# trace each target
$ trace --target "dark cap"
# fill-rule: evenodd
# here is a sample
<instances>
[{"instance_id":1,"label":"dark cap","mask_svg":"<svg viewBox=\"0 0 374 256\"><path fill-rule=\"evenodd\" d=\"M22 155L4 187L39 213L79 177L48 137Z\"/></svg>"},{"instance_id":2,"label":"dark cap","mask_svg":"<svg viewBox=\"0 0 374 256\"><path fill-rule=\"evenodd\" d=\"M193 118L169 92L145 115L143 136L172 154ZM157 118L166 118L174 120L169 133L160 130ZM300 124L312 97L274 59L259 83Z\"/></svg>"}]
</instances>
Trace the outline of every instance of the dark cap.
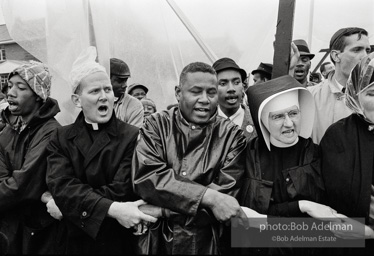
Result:
<instances>
[{"instance_id":1,"label":"dark cap","mask_svg":"<svg viewBox=\"0 0 374 256\"><path fill-rule=\"evenodd\" d=\"M145 92L147 95L148 89L145 85L137 83L134 83L130 85L127 90L128 94L132 95L131 94L132 90L139 87L140 88L142 88Z\"/></svg>"},{"instance_id":2,"label":"dark cap","mask_svg":"<svg viewBox=\"0 0 374 256\"><path fill-rule=\"evenodd\" d=\"M273 65L269 63L263 63L261 62L257 69L252 71L251 74L254 75L256 73L263 73L267 74L271 76L272 75L272 71Z\"/></svg>"},{"instance_id":3,"label":"dark cap","mask_svg":"<svg viewBox=\"0 0 374 256\"><path fill-rule=\"evenodd\" d=\"M125 62L119 59L115 58L111 58L110 61L110 73L111 75L115 75L119 77L124 78L131 76L129 67L128 66Z\"/></svg>"},{"instance_id":4,"label":"dark cap","mask_svg":"<svg viewBox=\"0 0 374 256\"><path fill-rule=\"evenodd\" d=\"M217 74L221 71L228 69L232 69L236 70L240 73L242 81L243 82L244 82L247 76L247 75L245 70L240 68L235 62L235 61L229 58L222 58L213 63L213 67L217 73Z\"/></svg>"},{"instance_id":5,"label":"dark cap","mask_svg":"<svg viewBox=\"0 0 374 256\"><path fill-rule=\"evenodd\" d=\"M307 56L311 59L310 60L314 58L315 55L310 53L308 46L305 40L301 39L298 39L293 41L297 47L300 53L300 56Z\"/></svg>"},{"instance_id":6,"label":"dark cap","mask_svg":"<svg viewBox=\"0 0 374 256\"><path fill-rule=\"evenodd\" d=\"M349 28L344 28L340 29L336 32L335 32L330 41L329 49L331 50L333 45L341 38L344 36L348 36L352 34L360 33L360 32L367 35L368 34L367 31L361 28L355 27L347 27Z\"/></svg>"}]
</instances>

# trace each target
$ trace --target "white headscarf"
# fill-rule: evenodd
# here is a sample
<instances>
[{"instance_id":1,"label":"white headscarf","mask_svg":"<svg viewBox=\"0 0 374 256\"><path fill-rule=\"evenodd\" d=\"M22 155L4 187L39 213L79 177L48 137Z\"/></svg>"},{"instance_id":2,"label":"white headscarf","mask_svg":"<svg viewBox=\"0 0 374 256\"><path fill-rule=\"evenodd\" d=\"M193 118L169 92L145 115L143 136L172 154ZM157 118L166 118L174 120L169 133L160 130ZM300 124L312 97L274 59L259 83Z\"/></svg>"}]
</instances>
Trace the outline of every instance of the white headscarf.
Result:
<instances>
[{"instance_id":1,"label":"white headscarf","mask_svg":"<svg viewBox=\"0 0 374 256\"><path fill-rule=\"evenodd\" d=\"M96 48L96 47L91 46L84 50L83 50L73 64L72 70L71 70L70 74L70 78L72 90L73 95L74 94L76 90L82 79L89 75L93 73L100 72L104 72L107 76L106 70L103 66L96 62L97 55Z\"/></svg>"}]
</instances>

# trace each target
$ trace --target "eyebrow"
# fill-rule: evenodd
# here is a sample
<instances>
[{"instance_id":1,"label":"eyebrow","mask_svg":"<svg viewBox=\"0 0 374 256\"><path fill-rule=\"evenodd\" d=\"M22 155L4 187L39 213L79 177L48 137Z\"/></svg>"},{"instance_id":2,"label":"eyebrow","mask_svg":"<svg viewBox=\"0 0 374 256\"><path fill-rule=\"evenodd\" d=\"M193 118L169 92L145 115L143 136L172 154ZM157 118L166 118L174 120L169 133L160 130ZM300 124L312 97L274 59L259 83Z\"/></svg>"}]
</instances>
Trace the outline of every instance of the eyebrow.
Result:
<instances>
[{"instance_id":1,"label":"eyebrow","mask_svg":"<svg viewBox=\"0 0 374 256\"><path fill-rule=\"evenodd\" d=\"M219 79L219 81L217 82L226 81L224 82L232 80L237 80L241 78L239 77L235 77L231 79Z\"/></svg>"}]
</instances>

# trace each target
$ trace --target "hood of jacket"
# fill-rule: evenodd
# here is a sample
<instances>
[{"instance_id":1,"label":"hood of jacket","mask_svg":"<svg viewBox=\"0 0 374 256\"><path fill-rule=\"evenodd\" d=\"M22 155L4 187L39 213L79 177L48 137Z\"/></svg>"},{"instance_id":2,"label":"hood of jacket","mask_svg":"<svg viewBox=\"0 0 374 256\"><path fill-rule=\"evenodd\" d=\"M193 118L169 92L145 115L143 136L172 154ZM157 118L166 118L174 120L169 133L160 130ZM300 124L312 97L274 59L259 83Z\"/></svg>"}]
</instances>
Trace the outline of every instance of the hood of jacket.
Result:
<instances>
[{"instance_id":1,"label":"hood of jacket","mask_svg":"<svg viewBox=\"0 0 374 256\"><path fill-rule=\"evenodd\" d=\"M35 114L30 121L28 125L28 126L32 127L44 122L54 117L60 110L58 102L55 99L48 97L44 103ZM12 115L8 108L8 107L0 114L2 115L2 119L8 124L12 126L15 125L9 120Z\"/></svg>"}]
</instances>

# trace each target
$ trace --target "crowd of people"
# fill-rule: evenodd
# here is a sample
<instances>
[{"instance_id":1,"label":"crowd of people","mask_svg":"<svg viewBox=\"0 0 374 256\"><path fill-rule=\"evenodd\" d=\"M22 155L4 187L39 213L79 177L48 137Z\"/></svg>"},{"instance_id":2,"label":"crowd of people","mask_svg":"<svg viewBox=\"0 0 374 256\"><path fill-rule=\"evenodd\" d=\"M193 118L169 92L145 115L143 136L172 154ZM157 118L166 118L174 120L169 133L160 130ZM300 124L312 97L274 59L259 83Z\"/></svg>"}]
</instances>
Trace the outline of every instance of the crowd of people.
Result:
<instances>
[{"instance_id":1,"label":"crowd of people","mask_svg":"<svg viewBox=\"0 0 374 256\"><path fill-rule=\"evenodd\" d=\"M289 74L272 79L272 63L262 63L252 72L254 85L248 86L249 74L229 57L220 58L211 65L194 61L183 68L175 91L176 103L161 111L157 109L154 101L147 96L150 88L138 82L126 87L132 72L126 62L118 58L110 58L110 75L97 61L96 48L91 46L83 51L72 65L69 79L71 83L71 101L81 111L73 124L62 126L54 119L59 110L59 103L49 96L53 87L48 67L42 63L33 61L18 67L9 74L5 100L1 108L0 161L0 254L105 254L109 255L142 254L229 254L238 253L230 244L230 220L237 219L244 228L257 228L250 219L259 218L266 220L273 217L305 217L341 223L352 223L362 228L358 230L332 230L332 234L340 239L365 239L365 246L361 248L343 248L345 254L372 254L374 246L374 55L371 51L367 31L361 28L351 27L338 30L330 40L330 63L323 64L320 70L325 80L317 84L310 81L309 71L313 57L305 40L300 39L292 41ZM239 252L245 254L300 254L299 249L278 247ZM327 248L325 252L332 254L343 254L341 248ZM316 254L313 248L304 248L301 253ZM352 218L363 218L362 223Z\"/></svg>"}]
</instances>

